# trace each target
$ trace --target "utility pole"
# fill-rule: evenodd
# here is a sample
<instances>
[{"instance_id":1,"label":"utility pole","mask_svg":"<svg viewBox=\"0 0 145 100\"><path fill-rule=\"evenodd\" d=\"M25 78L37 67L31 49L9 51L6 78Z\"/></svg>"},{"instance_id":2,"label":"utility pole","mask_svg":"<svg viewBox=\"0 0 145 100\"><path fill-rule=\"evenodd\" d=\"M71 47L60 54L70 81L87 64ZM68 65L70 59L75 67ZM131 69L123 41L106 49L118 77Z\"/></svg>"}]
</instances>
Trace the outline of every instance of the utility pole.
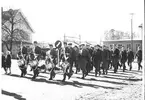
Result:
<instances>
[{"instance_id":1,"label":"utility pole","mask_svg":"<svg viewBox=\"0 0 145 100\"><path fill-rule=\"evenodd\" d=\"M64 43L65 41L65 37L66 37L64 32Z\"/></svg>"},{"instance_id":2,"label":"utility pole","mask_svg":"<svg viewBox=\"0 0 145 100\"><path fill-rule=\"evenodd\" d=\"M131 17L131 40L132 50L133 52L133 17L134 13L130 13Z\"/></svg>"}]
</instances>

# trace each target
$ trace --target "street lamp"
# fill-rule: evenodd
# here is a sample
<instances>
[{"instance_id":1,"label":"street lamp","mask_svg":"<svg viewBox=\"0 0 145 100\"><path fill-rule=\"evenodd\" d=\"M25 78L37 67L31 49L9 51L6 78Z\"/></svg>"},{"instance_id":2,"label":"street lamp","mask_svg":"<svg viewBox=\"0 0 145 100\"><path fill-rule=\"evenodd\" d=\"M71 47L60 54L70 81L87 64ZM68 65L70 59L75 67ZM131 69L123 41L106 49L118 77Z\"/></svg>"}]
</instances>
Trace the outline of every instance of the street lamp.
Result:
<instances>
[{"instance_id":1,"label":"street lamp","mask_svg":"<svg viewBox=\"0 0 145 100\"><path fill-rule=\"evenodd\" d=\"M130 13L131 17L131 40L132 50L133 52L133 17L134 13Z\"/></svg>"}]
</instances>

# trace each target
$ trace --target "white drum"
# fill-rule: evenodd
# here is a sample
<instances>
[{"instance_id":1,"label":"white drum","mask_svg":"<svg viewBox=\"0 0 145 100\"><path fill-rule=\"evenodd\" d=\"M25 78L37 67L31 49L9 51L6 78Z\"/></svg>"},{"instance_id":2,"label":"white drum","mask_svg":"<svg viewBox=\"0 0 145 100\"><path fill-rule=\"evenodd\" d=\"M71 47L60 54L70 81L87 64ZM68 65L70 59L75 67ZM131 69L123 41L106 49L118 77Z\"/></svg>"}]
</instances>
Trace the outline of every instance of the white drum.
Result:
<instances>
[{"instance_id":1,"label":"white drum","mask_svg":"<svg viewBox=\"0 0 145 100\"><path fill-rule=\"evenodd\" d=\"M21 59L17 61L19 67L20 66L21 66L25 64L24 60L22 59Z\"/></svg>"},{"instance_id":2,"label":"white drum","mask_svg":"<svg viewBox=\"0 0 145 100\"><path fill-rule=\"evenodd\" d=\"M64 61L66 62L62 62L61 65L62 69L65 74L66 70L70 65L68 62L69 61Z\"/></svg>"},{"instance_id":3,"label":"white drum","mask_svg":"<svg viewBox=\"0 0 145 100\"><path fill-rule=\"evenodd\" d=\"M38 65L39 66L45 65L45 60L39 60Z\"/></svg>"},{"instance_id":4,"label":"white drum","mask_svg":"<svg viewBox=\"0 0 145 100\"><path fill-rule=\"evenodd\" d=\"M53 68L53 64L52 63L48 63L47 65L46 63L46 68L47 70Z\"/></svg>"},{"instance_id":5,"label":"white drum","mask_svg":"<svg viewBox=\"0 0 145 100\"><path fill-rule=\"evenodd\" d=\"M29 65L32 67L37 65L37 61L35 60L31 61L30 60Z\"/></svg>"}]
</instances>

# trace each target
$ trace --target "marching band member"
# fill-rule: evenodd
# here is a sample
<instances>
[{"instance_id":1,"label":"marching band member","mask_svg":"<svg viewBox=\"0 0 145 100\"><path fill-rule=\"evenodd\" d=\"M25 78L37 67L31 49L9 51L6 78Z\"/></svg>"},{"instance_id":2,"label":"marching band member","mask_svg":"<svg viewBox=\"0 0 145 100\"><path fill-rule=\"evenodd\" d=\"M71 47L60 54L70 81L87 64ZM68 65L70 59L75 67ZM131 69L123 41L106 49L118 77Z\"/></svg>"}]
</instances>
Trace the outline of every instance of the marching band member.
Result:
<instances>
[{"instance_id":1,"label":"marching band member","mask_svg":"<svg viewBox=\"0 0 145 100\"><path fill-rule=\"evenodd\" d=\"M132 68L132 63L134 59L134 57L133 50L132 52L130 48L128 48L127 56L128 64L129 68L130 66L130 72Z\"/></svg>"},{"instance_id":2,"label":"marching band member","mask_svg":"<svg viewBox=\"0 0 145 100\"><path fill-rule=\"evenodd\" d=\"M85 44L82 44L81 47L83 49L80 49L79 57L78 64L79 68L81 68L82 72L82 79L84 79L88 74L88 72L86 68L88 61L92 59L91 58L89 51L86 49Z\"/></svg>"},{"instance_id":3,"label":"marching band member","mask_svg":"<svg viewBox=\"0 0 145 100\"><path fill-rule=\"evenodd\" d=\"M92 48L91 50L89 43L88 45L87 43L86 48L89 52L91 59L90 61L89 59L86 67L87 69L87 73L89 73L92 69L93 71L92 58L92 51L93 53Z\"/></svg>"},{"instance_id":4,"label":"marching band member","mask_svg":"<svg viewBox=\"0 0 145 100\"><path fill-rule=\"evenodd\" d=\"M141 66L142 58L142 51L140 46L139 46L137 51L136 54L138 66L138 70L140 70L140 67L142 70L142 64Z\"/></svg>"},{"instance_id":5,"label":"marching band member","mask_svg":"<svg viewBox=\"0 0 145 100\"><path fill-rule=\"evenodd\" d=\"M64 42L64 47L63 51L64 51L62 55L64 56L62 58L65 60L63 61L69 63L69 67L68 65L65 71L63 76L63 80L61 81L65 81L67 75L69 79L72 75L72 68L73 64L72 53L72 49L71 45L72 45L70 42L68 47L66 42ZM69 68L69 73L68 71Z\"/></svg>"},{"instance_id":6,"label":"marching band member","mask_svg":"<svg viewBox=\"0 0 145 100\"><path fill-rule=\"evenodd\" d=\"M102 59L103 65L102 66L103 70L103 74L106 74L107 76L108 71L109 57L109 53L106 46L104 44L102 54Z\"/></svg>"},{"instance_id":7,"label":"marching band member","mask_svg":"<svg viewBox=\"0 0 145 100\"><path fill-rule=\"evenodd\" d=\"M102 59L102 51L100 50L100 46L99 45L95 45L92 56L93 64L95 68L95 75L96 77L98 73L100 76L101 72L100 70L100 66Z\"/></svg>"},{"instance_id":8,"label":"marching band member","mask_svg":"<svg viewBox=\"0 0 145 100\"><path fill-rule=\"evenodd\" d=\"M34 47L33 51L34 49L33 54L29 55L32 57L34 56L35 57L30 59L36 63L34 65L32 68L33 68L33 72L34 74L32 78L33 79L37 78L35 77L38 76L39 72L38 67L38 61L40 60L41 48L38 46L37 41L34 41ZM36 61L34 61L34 60L35 60Z\"/></svg>"},{"instance_id":9,"label":"marching band member","mask_svg":"<svg viewBox=\"0 0 145 100\"><path fill-rule=\"evenodd\" d=\"M22 54L18 53L18 65L21 71L21 77L25 76L27 73L27 68L24 56Z\"/></svg>"},{"instance_id":10,"label":"marching band member","mask_svg":"<svg viewBox=\"0 0 145 100\"><path fill-rule=\"evenodd\" d=\"M76 73L80 71L80 68L78 66L78 62L79 50L78 46L74 46L74 48L73 48L75 53L74 54L75 58L74 59L76 70L76 72L74 73L78 74Z\"/></svg>"},{"instance_id":11,"label":"marching band member","mask_svg":"<svg viewBox=\"0 0 145 100\"><path fill-rule=\"evenodd\" d=\"M50 76L49 80L51 80L55 77L56 73L55 75L55 69L57 62L57 53L55 49L54 49L52 44L49 45L50 49L49 56L50 62L52 62L53 66L50 72Z\"/></svg>"},{"instance_id":12,"label":"marching band member","mask_svg":"<svg viewBox=\"0 0 145 100\"><path fill-rule=\"evenodd\" d=\"M123 73L125 71L126 67L125 63L127 60L127 53L125 49L124 51L124 46L122 46L121 55L121 63L123 67Z\"/></svg>"},{"instance_id":13,"label":"marching band member","mask_svg":"<svg viewBox=\"0 0 145 100\"><path fill-rule=\"evenodd\" d=\"M114 69L114 73L116 73L118 68L119 58L119 51L117 47L117 45L116 47L113 43L113 47L112 58L112 62Z\"/></svg>"}]
</instances>

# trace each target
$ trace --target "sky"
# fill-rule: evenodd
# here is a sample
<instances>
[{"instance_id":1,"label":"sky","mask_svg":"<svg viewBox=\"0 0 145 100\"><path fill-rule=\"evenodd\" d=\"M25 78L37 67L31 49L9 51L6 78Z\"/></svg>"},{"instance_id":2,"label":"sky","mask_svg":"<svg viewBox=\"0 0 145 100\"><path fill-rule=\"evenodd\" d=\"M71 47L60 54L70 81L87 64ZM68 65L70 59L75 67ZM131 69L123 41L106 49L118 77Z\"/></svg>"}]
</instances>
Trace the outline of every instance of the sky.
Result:
<instances>
[{"instance_id":1,"label":"sky","mask_svg":"<svg viewBox=\"0 0 145 100\"><path fill-rule=\"evenodd\" d=\"M140 24L144 22L144 0L3 0L1 4L1 5L5 11L11 8L16 9L21 9L24 15L27 19L35 33L33 35L33 40L39 41L54 42L57 40L63 40L64 36L64 34L68 36L79 37L80 34L81 36L81 40L84 41L90 41L99 42L103 37L103 33L107 30L113 29L122 31L126 32L130 32L131 30L131 17L130 13L134 13L133 20L133 31L135 32L139 32L140 34L140 30L138 27Z\"/></svg>"}]
</instances>

